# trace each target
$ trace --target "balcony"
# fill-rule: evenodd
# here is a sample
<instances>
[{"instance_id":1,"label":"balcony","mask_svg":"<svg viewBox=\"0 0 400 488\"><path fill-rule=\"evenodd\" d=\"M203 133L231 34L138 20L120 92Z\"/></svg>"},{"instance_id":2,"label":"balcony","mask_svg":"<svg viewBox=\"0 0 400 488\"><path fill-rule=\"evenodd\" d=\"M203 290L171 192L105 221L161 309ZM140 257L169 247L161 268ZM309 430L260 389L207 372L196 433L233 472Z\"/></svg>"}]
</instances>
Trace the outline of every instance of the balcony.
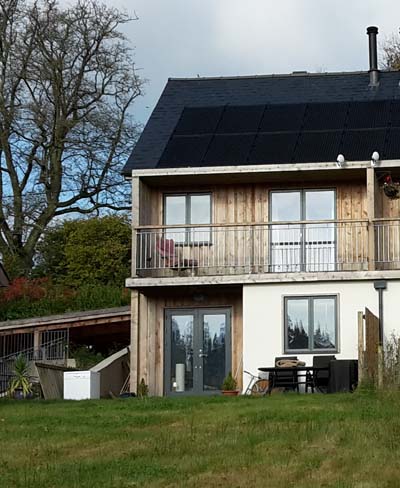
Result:
<instances>
[{"instance_id":1,"label":"balcony","mask_svg":"<svg viewBox=\"0 0 400 488\"><path fill-rule=\"evenodd\" d=\"M376 269L381 270L396 270L400 269L400 219L396 218L388 219L383 218L374 220L375 238L375 261Z\"/></svg>"},{"instance_id":2,"label":"balcony","mask_svg":"<svg viewBox=\"0 0 400 488\"><path fill-rule=\"evenodd\" d=\"M267 273L306 273L400 269L400 219L376 219L372 221L362 220L335 220L288 222L274 222L255 224L220 224L188 226L176 226L140 227L136 229L137 236L136 247L137 264L136 273L140 277L207 276Z\"/></svg>"}]
</instances>

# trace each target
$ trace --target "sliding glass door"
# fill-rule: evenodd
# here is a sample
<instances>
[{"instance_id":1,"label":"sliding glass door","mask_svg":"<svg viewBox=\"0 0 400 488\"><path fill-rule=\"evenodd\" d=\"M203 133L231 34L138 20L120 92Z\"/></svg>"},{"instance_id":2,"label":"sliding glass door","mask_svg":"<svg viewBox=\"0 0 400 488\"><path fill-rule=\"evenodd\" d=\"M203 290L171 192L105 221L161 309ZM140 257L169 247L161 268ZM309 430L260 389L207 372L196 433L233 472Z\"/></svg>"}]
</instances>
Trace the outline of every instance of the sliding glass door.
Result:
<instances>
[{"instance_id":1,"label":"sliding glass door","mask_svg":"<svg viewBox=\"0 0 400 488\"><path fill-rule=\"evenodd\" d=\"M271 191L270 206L271 222L283 222L271 225L270 240L271 272L327 271L335 269L336 257L336 234L334 222L317 223L322 220L334 220L336 216L335 190L295 190L291 191Z\"/></svg>"}]
</instances>

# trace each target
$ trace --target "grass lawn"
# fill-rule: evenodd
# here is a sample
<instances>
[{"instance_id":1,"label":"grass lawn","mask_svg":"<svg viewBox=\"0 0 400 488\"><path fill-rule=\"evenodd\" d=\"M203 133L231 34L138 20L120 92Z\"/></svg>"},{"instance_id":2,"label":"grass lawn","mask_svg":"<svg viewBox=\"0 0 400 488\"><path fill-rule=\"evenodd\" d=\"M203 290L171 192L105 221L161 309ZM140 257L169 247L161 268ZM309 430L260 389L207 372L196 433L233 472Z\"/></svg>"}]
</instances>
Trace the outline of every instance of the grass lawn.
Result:
<instances>
[{"instance_id":1,"label":"grass lawn","mask_svg":"<svg viewBox=\"0 0 400 488\"><path fill-rule=\"evenodd\" d=\"M0 401L0 487L164 487L171 486L194 487L294 487L299 488L322 487L380 487L400 487L400 393L359 392L354 394L332 395L274 395L269 398L224 398L138 399L71 402Z\"/></svg>"}]
</instances>

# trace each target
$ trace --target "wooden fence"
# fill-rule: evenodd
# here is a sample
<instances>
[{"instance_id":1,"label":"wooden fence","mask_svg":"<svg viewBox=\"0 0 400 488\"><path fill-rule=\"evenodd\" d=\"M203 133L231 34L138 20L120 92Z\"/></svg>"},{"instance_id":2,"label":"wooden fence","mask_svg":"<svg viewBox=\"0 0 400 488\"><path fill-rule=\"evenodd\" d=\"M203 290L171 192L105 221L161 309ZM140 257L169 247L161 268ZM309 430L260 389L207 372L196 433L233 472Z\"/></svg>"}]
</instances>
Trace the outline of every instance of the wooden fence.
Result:
<instances>
[{"instance_id":1,"label":"wooden fence","mask_svg":"<svg viewBox=\"0 0 400 488\"><path fill-rule=\"evenodd\" d=\"M379 340L379 318L374 315L367 307L364 312L358 312L358 322L359 374L359 382L376 386L381 387L383 382L383 369L382 346Z\"/></svg>"}]
</instances>

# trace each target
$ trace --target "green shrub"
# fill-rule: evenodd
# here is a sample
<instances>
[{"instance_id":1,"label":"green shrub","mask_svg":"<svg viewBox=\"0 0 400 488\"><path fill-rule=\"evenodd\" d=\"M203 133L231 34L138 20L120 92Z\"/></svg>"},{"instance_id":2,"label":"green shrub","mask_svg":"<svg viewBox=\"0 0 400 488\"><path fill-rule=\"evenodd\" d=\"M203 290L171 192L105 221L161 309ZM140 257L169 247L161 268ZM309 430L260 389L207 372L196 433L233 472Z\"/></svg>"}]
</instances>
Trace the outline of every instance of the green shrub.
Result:
<instances>
[{"instance_id":1,"label":"green shrub","mask_svg":"<svg viewBox=\"0 0 400 488\"><path fill-rule=\"evenodd\" d=\"M149 389L147 384L145 382L144 378L142 378L138 386L137 395L140 398L144 398L148 396Z\"/></svg>"},{"instance_id":2,"label":"green shrub","mask_svg":"<svg viewBox=\"0 0 400 488\"><path fill-rule=\"evenodd\" d=\"M38 279L30 280L19 278L11 283L9 288L0 291L0 321L29 318L57 314L74 311L81 311L124 306L129 304L129 291L120 287L113 285L89 284L76 288L68 287L64 285L55 283L50 280Z\"/></svg>"},{"instance_id":3,"label":"green shrub","mask_svg":"<svg viewBox=\"0 0 400 488\"><path fill-rule=\"evenodd\" d=\"M400 337L393 333L388 340L385 341L383 351L383 384L385 388L400 388Z\"/></svg>"},{"instance_id":4,"label":"green shrub","mask_svg":"<svg viewBox=\"0 0 400 488\"><path fill-rule=\"evenodd\" d=\"M226 376L222 385L222 390L231 391L233 391L237 389L237 383L235 379L233 377L231 372L229 372L227 376Z\"/></svg>"},{"instance_id":5,"label":"green shrub","mask_svg":"<svg viewBox=\"0 0 400 488\"><path fill-rule=\"evenodd\" d=\"M47 232L38 248L37 264L33 272L35 276L48 276L55 282L61 283L74 287L79 287L89 284L111 285L123 287L125 279L130 275L131 247L131 227L126 216L106 216L101 218L95 218L67 221Z\"/></svg>"},{"instance_id":6,"label":"green shrub","mask_svg":"<svg viewBox=\"0 0 400 488\"><path fill-rule=\"evenodd\" d=\"M76 367L81 370L87 370L91 368L100 362L105 358L101 353L97 352L89 347L90 346L78 346L69 350L69 357L75 359L76 363Z\"/></svg>"}]
</instances>

